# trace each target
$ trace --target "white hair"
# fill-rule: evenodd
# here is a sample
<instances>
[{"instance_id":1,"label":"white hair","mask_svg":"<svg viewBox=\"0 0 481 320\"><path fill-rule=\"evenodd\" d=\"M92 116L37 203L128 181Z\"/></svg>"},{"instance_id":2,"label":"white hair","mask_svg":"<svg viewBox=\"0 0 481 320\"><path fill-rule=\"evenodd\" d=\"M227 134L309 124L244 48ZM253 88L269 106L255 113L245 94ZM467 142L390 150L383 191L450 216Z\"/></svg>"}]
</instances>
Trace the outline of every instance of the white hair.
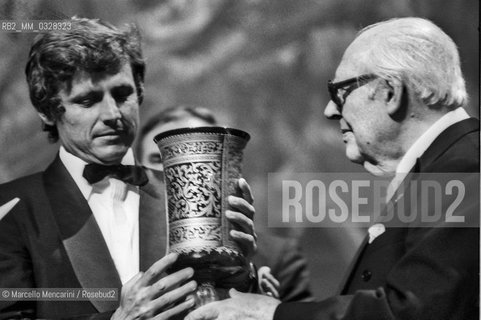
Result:
<instances>
[{"instance_id":1,"label":"white hair","mask_svg":"<svg viewBox=\"0 0 481 320\"><path fill-rule=\"evenodd\" d=\"M359 35L376 32L370 39L370 48L366 58L366 62L371 72L385 79L393 78L403 82L412 90L423 103L430 107L443 106L453 109L467 104L468 99L464 81L460 66L460 60L457 48L452 39L438 27L429 20L410 17L412 18L397 18L374 24L363 29Z\"/></svg>"}]
</instances>

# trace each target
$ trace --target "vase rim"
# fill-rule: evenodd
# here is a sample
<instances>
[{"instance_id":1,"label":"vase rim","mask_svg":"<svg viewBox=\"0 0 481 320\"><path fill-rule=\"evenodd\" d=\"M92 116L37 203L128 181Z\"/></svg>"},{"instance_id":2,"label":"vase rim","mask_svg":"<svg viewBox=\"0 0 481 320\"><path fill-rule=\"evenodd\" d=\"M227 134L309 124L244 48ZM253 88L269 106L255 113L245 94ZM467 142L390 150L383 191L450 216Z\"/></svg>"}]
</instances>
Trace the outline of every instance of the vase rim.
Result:
<instances>
[{"instance_id":1,"label":"vase rim","mask_svg":"<svg viewBox=\"0 0 481 320\"><path fill-rule=\"evenodd\" d=\"M228 127L214 126L205 126L203 127L188 127L175 129L166 131L159 134L154 137L154 142L157 143L161 140L167 137L181 134L194 133L203 133L222 134L226 134L230 135L237 136L246 140L247 142L250 138L250 135L246 132L242 130Z\"/></svg>"}]
</instances>

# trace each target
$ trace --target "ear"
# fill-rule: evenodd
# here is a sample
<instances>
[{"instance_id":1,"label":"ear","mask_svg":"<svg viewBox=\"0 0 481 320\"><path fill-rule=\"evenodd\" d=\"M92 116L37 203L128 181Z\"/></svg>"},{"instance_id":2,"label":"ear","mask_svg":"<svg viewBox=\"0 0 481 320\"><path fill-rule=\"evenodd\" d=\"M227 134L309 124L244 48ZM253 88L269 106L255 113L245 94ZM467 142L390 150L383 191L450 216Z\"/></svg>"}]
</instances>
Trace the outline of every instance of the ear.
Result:
<instances>
[{"instance_id":1,"label":"ear","mask_svg":"<svg viewBox=\"0 0 481 320\"><path fill-rule=\"evenodd\" d=\"M402 82L396 79L390 79L388 80L384 80L385 91L383 92L385 93L383 97L385 100L387 111L390 116L393 116L401 111L403 104L404 87Z\"/></svg>"},{"instance_id":2,"label":"ear","mask_svg":"<svg viewBox=\"0 0 481 320\"><path fill-rule=\"evenodd\" d=\"M43 113L38 112L39 116L44 124L48 125L53 126L55 125L55 121L50 119Z\"/></svg>"}]
</instances>

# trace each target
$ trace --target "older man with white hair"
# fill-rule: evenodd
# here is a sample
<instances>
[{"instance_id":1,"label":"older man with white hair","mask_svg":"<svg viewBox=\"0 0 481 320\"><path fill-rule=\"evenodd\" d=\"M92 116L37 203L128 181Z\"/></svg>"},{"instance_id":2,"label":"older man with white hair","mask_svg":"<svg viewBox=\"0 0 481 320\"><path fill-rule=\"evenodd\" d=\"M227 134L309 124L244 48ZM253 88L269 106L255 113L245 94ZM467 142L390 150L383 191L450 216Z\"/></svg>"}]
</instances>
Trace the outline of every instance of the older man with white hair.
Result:
<instances>
[{"instance_id":1,"label":"older man with white hair","mask_svg":"<svg viewBox=\"0 0 481 320\"><path fill-rule=\"evenodd\" d=\"M417 319L479 319L479 219L479 169L479 120L470 117L465 110L467 96L456 45L442 30L428 20L417 18L400 18L375 24L363 29L347 49L336 71L334 82L328 84L331 100L325 108L325 116L339 122L348 159L363 165L368 172L378 175L392 177L386 209L404 216L415 213L411 202L402 208L396 203L403 195L416 193L411 184L424 174L439 173L473 177L472 181L462 180L466 196L456 209L456 214L478 222L457 228L446 223L450 211L442 202L442 218L431 225L413 224L389 225L377 231L377 237L367 237L355 259L338 295L319 302L307 303L283 303L271 298L231 291L231 299L207 305L191 313L187 320L212 319L264 319L268 320L301 319Z\"/></svg>"}]
</instances>

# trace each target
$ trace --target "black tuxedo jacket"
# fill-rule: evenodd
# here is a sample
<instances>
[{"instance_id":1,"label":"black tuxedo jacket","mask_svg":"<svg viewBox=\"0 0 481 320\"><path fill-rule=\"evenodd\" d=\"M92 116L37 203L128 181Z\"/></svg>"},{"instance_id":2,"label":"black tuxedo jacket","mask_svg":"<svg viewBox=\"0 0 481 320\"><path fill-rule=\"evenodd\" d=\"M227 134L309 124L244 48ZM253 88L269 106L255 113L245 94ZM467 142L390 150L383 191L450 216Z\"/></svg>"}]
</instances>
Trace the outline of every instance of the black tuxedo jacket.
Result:
<instances>
[{"instance_id":1,"label":"black tuxedo jacket","mask_svg":"<svg viewBox=\"0 0 481 320\"><path fill-rule=\"evenodd\" d=\"M0 288L117 288L120 294L121 282L100 230L86 200L58 157L45 171L10 182L0 186L0 205L17 197L21 200L0 222ZM280 291L283 301L309 300L311 296L305 259L301 255L295 241L266 235L259 235L258 246L258 253L253 260L257 266L269 265L275 277L282 283ZM164 185L161 172L147 170L149 183L140 189L139 227L140 247L140 270L144 271L165 254L166 235ZM118 301L8 301L0 299L0 319L12 317L63 318L83 316L107 319L118 306Z\"/></svg>"},{"instance_id":2,"label":"black tuxedo jacket","mask_svg":"<svg viewBox=\"0 0 481 320\"><path fill-rule=\"evenodd\" d=\"M21 200L0 222L0 288L121 288L121 281L100 230L90 209L87 202L58 157L45 171L0 186L0 204L17 197ZM147 171L150 183L140 188L139 226L140 270L145 271L156 261L165 255L166 236L164 186L155 172ZM33 316L39 318L63 318L88 314L104 313L107 318L111 311L117 309L119 301L93 301L0 301L0 312L6 317Z\"/></svg>"},{"instance_id":3,"label":"black tuxedo jacket","mask_svg":"<svg viewBox=\"0 0 481 320\"><path fill-rule=\"evenodd\" d=\"M368 320L385 319L428 320L453 319L466 320L479 318L479 226L471 228L454 228L444 227L422 228L389 228L369 245L366 240L358 252L344 281L339 295L319 302L311 303L281 303L274 314L274 320L297 319L309 320L346 319ZM479 172L479 120L470 118L453 125L444 131L430 146L418 160L412 173L444 173ZM474 177L467 191L471 198L465 200L460 210L479 219L479 175L471 175Z\"/></svg>"}]
</instances>

